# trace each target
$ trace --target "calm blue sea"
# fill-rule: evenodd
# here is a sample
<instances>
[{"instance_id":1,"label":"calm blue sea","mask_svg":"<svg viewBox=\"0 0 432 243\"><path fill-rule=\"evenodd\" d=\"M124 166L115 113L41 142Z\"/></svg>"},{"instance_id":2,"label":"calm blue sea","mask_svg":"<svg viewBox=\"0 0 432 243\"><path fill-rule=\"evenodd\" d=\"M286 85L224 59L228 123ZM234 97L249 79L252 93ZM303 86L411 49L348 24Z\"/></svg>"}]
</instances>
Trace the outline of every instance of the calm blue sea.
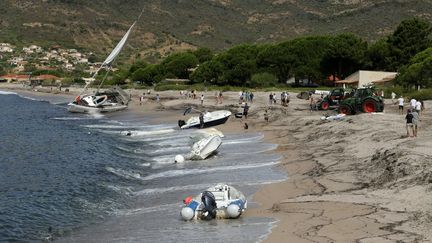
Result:
<instances>
[{"instance_id":1,"label":"calm blue sea","mask_svg":"<svg viewBox=\"0 0 432 243\"><path fill-rule=\"evenodd\" d=\"M263 142L261 134L251 133L226 136L217 156L205 161L188 161L183 164L173 164L173 157L178 154L185 154L190 150L192 131L179 131L174 124L155 124L156 117L140 117L127 111L105 116L95 116L71 114L66 111L66 101L59 98L47 98L43 101L23 97L16 94L0 91L0 242L7 241L29 242L47 240L66 242L163 242L186 241L226 242L234 239L238 242L255 242L267 234L275 220L249 217L245 214L240 220L227 220L207 222L183 222L179 216L184 196L197 194L214 183L225 182L235 186L250 196L260 185L285 179L286 175L274 169L274 165L280 160L279 155L266 152L274 149L275 145ZM125 131L131 131L134 136L124 136Z\"/></svg>"}]
</instances>

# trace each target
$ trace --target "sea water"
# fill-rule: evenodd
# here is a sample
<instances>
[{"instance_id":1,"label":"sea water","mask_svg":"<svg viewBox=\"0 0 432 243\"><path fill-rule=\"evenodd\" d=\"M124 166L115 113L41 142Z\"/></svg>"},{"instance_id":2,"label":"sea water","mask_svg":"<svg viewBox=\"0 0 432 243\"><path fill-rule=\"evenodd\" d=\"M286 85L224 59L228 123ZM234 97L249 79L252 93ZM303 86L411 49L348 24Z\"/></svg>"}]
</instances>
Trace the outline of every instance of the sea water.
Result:
<instances>
[{"instance_id":1,"label":"sea water","mask_svg":"<svg viewBox=\"0 0 432 243\"><path fill-rule=\"evenodd\" d=\"M281 157L270 152L276 145L263 142L263 135L258 133L227 134L223 139L218 154L204 161L189 161L179 164L174 163L174 157L178 154L186 155L190 150L195 130L179 130L175 124L159 124L156 117L142 117L127 111L100 116L69 114L66 109L66 100L50 97L48 102L25 98L12 93L0 91L0 241L29 241L52 240L63 242L215 242L256 242L268 233L275 219L249 217L247 213L237 220L224 220L185 222L179 216L183 197L196 195L215 183L229 183L243 192L249 198L249 207L257 207L250 199L260 185L285 179L287 175L274 169Z\"/></svg>"}]
</instances>

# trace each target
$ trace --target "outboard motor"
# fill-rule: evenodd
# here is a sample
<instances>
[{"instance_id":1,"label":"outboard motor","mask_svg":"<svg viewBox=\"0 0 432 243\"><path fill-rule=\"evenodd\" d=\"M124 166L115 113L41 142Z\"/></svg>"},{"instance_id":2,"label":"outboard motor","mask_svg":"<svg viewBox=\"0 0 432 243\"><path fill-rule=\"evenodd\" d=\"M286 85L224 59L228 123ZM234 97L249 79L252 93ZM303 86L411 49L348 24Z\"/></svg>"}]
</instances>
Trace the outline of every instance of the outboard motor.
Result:
<instances>
[{"instance_id":1,"label":"outboard motor","mask_svg":"<svg viewBox=\"0 0 432 243\"><path fill-rule=\"evenodd\" d=\"M213 193L212 193L208 191L204 191L202 194L201 200L204 206L202 219L204 220L208 220L215 219L217 211L216 212L217 206L216 201L214 196Z\"/></svg>"},{"instance_id":2,"label":"outboard motor","mask_svg":"<svg viewBox=\"0 0 432 243\"><path fill-rule=\"evenodd\" d=\"M178 120L178 124L180 128L187 123L183 120Z\"/></svg>"}]
</instances>

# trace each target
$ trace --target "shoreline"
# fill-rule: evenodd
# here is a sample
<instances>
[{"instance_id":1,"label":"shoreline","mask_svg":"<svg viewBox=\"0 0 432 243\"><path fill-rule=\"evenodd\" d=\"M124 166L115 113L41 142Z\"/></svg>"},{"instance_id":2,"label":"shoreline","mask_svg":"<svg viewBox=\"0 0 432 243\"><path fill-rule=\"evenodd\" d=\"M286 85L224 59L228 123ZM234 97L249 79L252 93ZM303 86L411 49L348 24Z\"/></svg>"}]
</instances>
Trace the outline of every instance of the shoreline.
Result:
<instances>
[{"instance_id":1,"label":"shoreline","mask_svg":"<svg viewBox=\"0 0 432 243\"><path fill-rule=\"evenodd\" d=\"M432 233L428 231L432 226L432 208L429 204L432 199L432 169L430 159L432 152L428 148L431 144L431 113L427 110L422 116L422 123L418 138L405 138L404 116L397 114L396 106L387 105L385 114L363 114L347 117L341 121L323 121L319 118L326 112L309 112L308 101L297 99L291 93L291 102L288 108L275 105L270 107L270 120L267 124L263 119L264 110L268 108L266 92L256 92L255 102L251 105L248 130L243 129L244 120L232 118L226 124L216 127L225 133L234 132L263 132L265 141L279 145L273 152L281 154L282 159L277 168L286 172L289 178L285 181L261 186L252 198L261 205L257 208L249 208L244 217L270 217L278 220L272 228L270 234L262 241L269 242L419 242L432 241ZM179 114L171 115L173 110L179 110L188 105L199 105L199 100L183 99L177 91L168 91L158 92L162 97L160 105L153 101L147 101L141 107L137 100L142 90L133 90L132 101L129 109L137 114L163 113L164 120L172 122L179 118ZM215 105L212 92L206 92L205 109L221 108L235 110L238 102L238 92L225 92L225 105ZM0 85L0 89L6 89L39 96L48 96L59 95L73 98L77 90L59 94L23 90L17 85ZM426 108L430 107L432 102L426 102Z\"/></svg>"}]
</instances>

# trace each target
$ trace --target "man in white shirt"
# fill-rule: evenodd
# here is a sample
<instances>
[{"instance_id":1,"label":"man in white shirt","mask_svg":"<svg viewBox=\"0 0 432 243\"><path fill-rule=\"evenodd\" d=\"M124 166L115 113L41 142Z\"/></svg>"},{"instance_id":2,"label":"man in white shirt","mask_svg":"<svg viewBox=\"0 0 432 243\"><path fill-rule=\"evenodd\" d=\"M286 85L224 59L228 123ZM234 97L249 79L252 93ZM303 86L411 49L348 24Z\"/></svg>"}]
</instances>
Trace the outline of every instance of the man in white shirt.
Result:
<instances>
[{"instance_id":1,"label":"man in white shirt","mask_svg":"<svg viewBox=\"0 0 432 243\"><path fill-rule=\"evenodd\" d=\"M401 95L399 99L398 98L399 110L400 114L405 114L403 113L404 105L404 99Z\"/></svg>"},{"instance_id":2,"label":"man in white shirt","mask_svg":"<svg viewBox=\"0 0 432 243\"><path fill-rule=\"evenodd\" d=\"M417 102L416 99L412 98L410 101L410 107L411 109L415 109L416 103Z\"/></svg>"},{"instance_id":3,"label":"man in white shirt","mask_svg":"<svg viewBox=\"0 0 432 243\"><path fill-rule=\"evenodd\" d=\"M422 105L420 101L416 101L415 108L415 109L420 116L420 112L422 108Z\"/></svg>"},{"instance_id":4,"label":"man in white shirt","mask_svg":"<svg viewBox=\"0 0 432 243\"><path fill-rule=\"evenodd\" d=\"M396 93L392 92L391 94L392 104L394 104L394 100L396 97Z\"/></svg>"}]
</instances>

